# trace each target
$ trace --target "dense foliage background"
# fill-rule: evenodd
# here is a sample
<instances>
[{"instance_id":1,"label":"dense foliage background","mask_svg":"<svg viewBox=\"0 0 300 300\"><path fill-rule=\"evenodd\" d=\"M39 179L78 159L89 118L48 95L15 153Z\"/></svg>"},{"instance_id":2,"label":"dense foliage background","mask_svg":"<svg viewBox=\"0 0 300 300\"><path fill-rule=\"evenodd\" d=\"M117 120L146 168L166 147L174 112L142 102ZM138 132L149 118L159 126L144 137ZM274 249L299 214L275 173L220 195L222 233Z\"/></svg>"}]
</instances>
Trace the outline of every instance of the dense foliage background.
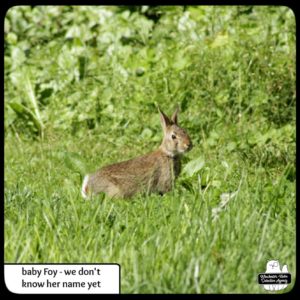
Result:
<instances>
[{"instance_id":1,"label":"dense foliage background","mask_svg":"<svg viewBox=\"0 0 300 300\"><path fill-rule=\"evenodd\" d=\"M255 281L257 274L264 271L267 260L276 258L289 267L293 277L295 270L295 47L295 18L289 7L239 6L108 6L19 6L9 9L5 19L5 259L9 262L119 262L122 267L122 292L264 292ZM191 135L195 147L184 159L185 167L174 192L161 198L157 196L138 197L131 202L102 200L85 203L79 193L82 175L106 164L150 151L158 145L162 137L156 105L160 105L166 113L171 114L178 102L181 110L180 123ZM236 285L236 277L244 278ZM83 232L88 227L90 236Z\"/></svg>"}]
</instances>

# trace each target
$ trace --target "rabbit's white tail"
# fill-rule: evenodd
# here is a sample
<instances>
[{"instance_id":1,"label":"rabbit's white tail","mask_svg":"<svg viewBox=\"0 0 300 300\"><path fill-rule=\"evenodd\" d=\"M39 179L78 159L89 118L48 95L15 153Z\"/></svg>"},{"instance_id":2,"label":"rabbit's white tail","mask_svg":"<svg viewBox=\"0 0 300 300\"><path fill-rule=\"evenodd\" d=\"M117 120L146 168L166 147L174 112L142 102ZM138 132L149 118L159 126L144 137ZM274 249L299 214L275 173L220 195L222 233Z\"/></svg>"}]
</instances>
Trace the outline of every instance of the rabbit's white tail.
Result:
<instances>
[{"instance_id":1,"label":"rabbit's white tail","mask_svg":"<svg viewBox=\"0 0 300 300\"><path fill-rule=\"evenodd\" d=\"M82 197L86 199L88 198L88 181L89 177L87 174L84 178L81 191Z\"/></svg>"}]
</instances>

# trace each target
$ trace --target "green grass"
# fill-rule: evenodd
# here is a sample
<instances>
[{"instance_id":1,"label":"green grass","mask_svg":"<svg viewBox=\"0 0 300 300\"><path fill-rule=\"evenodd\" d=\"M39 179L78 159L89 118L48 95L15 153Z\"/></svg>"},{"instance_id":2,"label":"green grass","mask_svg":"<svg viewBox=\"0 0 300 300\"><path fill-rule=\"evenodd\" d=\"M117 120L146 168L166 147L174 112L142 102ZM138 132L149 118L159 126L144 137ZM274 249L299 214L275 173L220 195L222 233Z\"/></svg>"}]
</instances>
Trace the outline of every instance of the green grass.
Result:
<instances>
[{"instance_id":1,"label":"green grass","mask_svg":"<svg viewBox=\"0 0 300 300\"><path fill-rule=\"evenodd\" d=\"M196 182L194 188L190 193L180 185L172 192L163 196L153 195L147 198L139 197L129 201L103 199L99 197L90 201L84 201L80 195L80 177L69 170L57 157L57 153L65 150L67 146L60 140L45 144L23 145L15 140L6 143L5 153L7 161L5 173L10 180L5 186L5 262L115 262L121 264L122 274L122 292L131 293L144 292L159 293L201 293L264 292L256 283L257 274L264 271L267 260L275 258L287 265L294 279L295 273L295 184L287 179L283 170L269 175L259 169L254 169L249 162L237 161L228 161L228 169L224 167L214 154L210 154L211 175L215 179L208 182L213 185L202 188ZM237 191L239 192L214 219L213 209L219 205L221 192ZM83 144L88 152L89 139L68 141L73 151L81 153ZM90 160L97 161L96 156L101 156L102 148L98 141L98 150ZM118 149L112 149L113 156L118 155ZM97 164L102 165L101 158Z\"/></svg>"},{"instance_id":2,"label":"green grass","mask_svg":"<svg viewBox=\"0 0 300 300\"><path fill-rule=\"evenodd\" d=\"M295 26L293 14L285 7L188 7L190 21L184 21L184 13L181 7L161 8L162 16L155 25L140 12L111 8L112 16L99 27L93 25L99 11L82 7L25 8L17 7L10 10L6 18L5 77L5 263L119 263L121 267L121 293L269 293L257 284L257 275L265 270L267 261L275 259L282 265L287 264L293 282L283 293L292 288L296 277L295 212ZM101 166L155 150L162 137L156 103L167 113L171 113L178 102L181 109L178 121L190 134L195 148L183 158L183 166L187 166L178 179L174 190L164 195L137 196L131 200L110 200L100 195L89 201L81 199L80 191L83 173L93 171ZM61 24L50 22L56 13L62 13ZM28 25L41 20L46 23L45 27ZM110 32L116 33L118 38L111 40ZM79 17L82 22L69 23ZM24 73L28 80L23 84ZM144 67L144 73L136 70Z\"/></svg>"}]
</instances>

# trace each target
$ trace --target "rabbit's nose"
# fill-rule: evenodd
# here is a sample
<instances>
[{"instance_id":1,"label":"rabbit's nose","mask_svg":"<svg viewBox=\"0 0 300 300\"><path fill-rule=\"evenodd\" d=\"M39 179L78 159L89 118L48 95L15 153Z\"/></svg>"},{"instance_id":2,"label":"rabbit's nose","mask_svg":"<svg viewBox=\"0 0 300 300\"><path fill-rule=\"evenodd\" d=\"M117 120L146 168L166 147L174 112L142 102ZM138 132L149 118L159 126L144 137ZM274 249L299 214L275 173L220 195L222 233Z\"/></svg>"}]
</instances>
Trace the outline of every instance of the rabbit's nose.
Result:
<instances>
[{"instance_id":1,"label":"rabbit's nose","mask_svg":"<svg viewBox=\"0 0 300 300\"><path fill-rule=\"evenodd\" d=\"M188 151L192 149L193 146L191 142L189 143L188 143L184 145L186 150L188 150Z\"/></svg>"}]
</instances>

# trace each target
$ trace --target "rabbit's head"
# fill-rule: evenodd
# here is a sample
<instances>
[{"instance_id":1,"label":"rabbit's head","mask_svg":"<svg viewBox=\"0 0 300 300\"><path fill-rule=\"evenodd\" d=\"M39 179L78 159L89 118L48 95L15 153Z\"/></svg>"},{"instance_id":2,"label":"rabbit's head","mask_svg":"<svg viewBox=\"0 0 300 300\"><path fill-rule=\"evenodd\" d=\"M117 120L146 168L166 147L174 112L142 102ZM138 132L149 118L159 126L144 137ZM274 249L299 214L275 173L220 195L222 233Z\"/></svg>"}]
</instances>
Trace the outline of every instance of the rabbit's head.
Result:
<instances>
[{"instance_id":1,"label":"rabbit's head","mask_svg":"<svg viewBox=\"0 0 300 300\"><path fill-rule=\"evenodd\" d=\"M182 154L192 149L192 143L190 138L184 129L180 128L178 124L178 114L179 110L178 107L170 119L158 108L160 114L160 118L164 136L162 143L160 148L169 156L174 157L178 155Z\"/></svg>"}]
</instances>

